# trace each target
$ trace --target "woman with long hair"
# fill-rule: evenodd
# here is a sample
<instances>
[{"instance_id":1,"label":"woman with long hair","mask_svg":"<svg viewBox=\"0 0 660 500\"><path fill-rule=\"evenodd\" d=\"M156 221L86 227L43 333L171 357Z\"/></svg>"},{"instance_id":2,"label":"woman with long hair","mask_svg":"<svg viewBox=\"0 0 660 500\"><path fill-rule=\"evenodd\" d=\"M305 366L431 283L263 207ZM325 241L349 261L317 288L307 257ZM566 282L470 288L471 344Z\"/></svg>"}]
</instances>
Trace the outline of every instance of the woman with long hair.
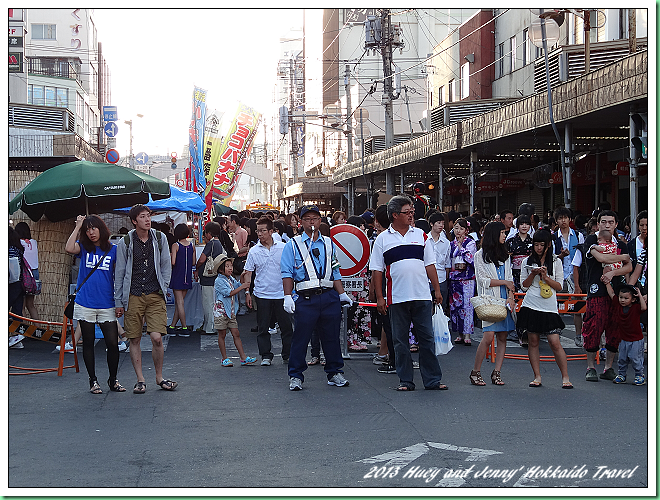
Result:
<instances>
[{"instance_id":1,"label":"woman with long hair","mask_svg":"<svg viewBox=\"0 0 660 500\"><path fill-rule=\"evenodd\" d=\"M114 273L116 261L116 246L109 241L110 233L104 222L96 215L85 216L79 215L76 220L76 224L64 247L67 253L80 257L80 265L77 283L77 289L73 317L80 324L83 340L83 357L89 376L90 393L101 395L102 391L95 374L94 344L95 338L95 324L99 324L107 349L107 361L109 373L108 386L112 392L126 392L117 379L119 358L118 335L114 296Z\"/></svg>"},{"instance_id":2,"label":"woman with long hair","mask_svg":"<svg viewBox=\"0 0 660 500\"><path fill-rule=\"evenodd\" d=\"M19 236L13 227L9 224L8 245L8 258L17 258L19 263L19 270L18 279L8 284L8 291L9 311L18 316L23 316L23 311L24 297L25 293L23 287L22 281L24 269L23 258L24 250ZM25 336L16 334L9 337L9 347L13 347L19 349L24 347L21 341Z\"/></svg>"},{"instance_id":3,"label":"woman with long hair","mask_svg":"<svg viewBox=\"0 0 660 500\"><path fill-rule=\"evenodd\" d=\"M526 332L528 337L528 355L535 378L528 386L533 387L541 387L539 343L540 335L546 335L562 377L562 388L569 389L573 388L568 376L566 355L559 338L561 331L566 326L558 313L556 293L562 291L563 281L563 263L553 253L553 237L547 230L538 230L533 237L533 250L530 256L523 261L521 271L521 286L526 292L521 309L518 314L517 319L519 329Z\"/></svg>"},{"instance_id":4,"label":"woman with long hair","mask_svg":"<svg viewBox=\"0 0 660 500\"><path fill-rule=\"evenodd\" d=\"M516 328L511 313L515 307L513 294L515 290L509 255L505 244L506 234L505 225L501 222L491 222L485 225L481 248L475 255L475 269L477 288L477 295L490 295L506 299L509 308L506 318L496 323L482 321L483 338L478 347L475 358L474 367L470 375L471 384L481 386L486 385L480 373L480 368L488 348L496 334L497 336L497 346L495 367L490 377L493 385L504 385L501 376L501 369L505 354L508 333Z\"/></svg>"},{"instance_id":5,"label":"woman with long hair","mask_svg":"<svg viewBox=\"0 0 660 500\"><path fill-rule=\"evenodd\" d=\"M284 220L286 231L288 238L292 238L298 234L298 217L295 213L291 213L286 215Z\"/></svg>"},{"instance_id":6,"label":"woman with long hair","mask_svg":"<svg viewBox=\"0 0 660 500\"><path fill-rule=\"evenodd\" d=\"M32 238L29 225L25 222L20 222L15 225L15 230L21 240L21 243L24 249L24 255L25 259L30 266L33 275L35 280L39 280L38 260L38 252L37 241ZM31 319L40 320L34 301L36 296L32 294L25 294L24 301L24 306L28 309Z\"/></svg>"},{"instance_id":7,"label":"woman with long hair","mask_svg":"<svg viewBox=\"0 0 660 500\"><path fill-rule=\"evenodd\" d=\"M195 262L195 254L194 245L188 238L190 232L187 224L181 223L176 226L174 230L174 235L177 241L171 246L171 253L172 271L170 283L170 287L173 291L175 302L175 310L170 328L173 335L189 336L191 328L187 327L184 303L188 290L192 289L193 273L192 269ZM181 321L181 327L177 329L176 324Z\"/></svg>"},{"instance_id":8,"label":"woman with long hair","mask_svg":"<svg viewBox=\"0 0 660 500\"><path fill-rule=\"evenodd\" d=\"M472 346L470 337L474 329L473 313L474 309L469 299L474 296L475 283L474 256L477 250L475 241L468 234L470 230L468 221L464 218L457 218L453 227L455 239L451 241L450 246L451 269L449 273L449 301L451 325L452 330L458 333L454 343Z\"/></svg>"}]
</instances>

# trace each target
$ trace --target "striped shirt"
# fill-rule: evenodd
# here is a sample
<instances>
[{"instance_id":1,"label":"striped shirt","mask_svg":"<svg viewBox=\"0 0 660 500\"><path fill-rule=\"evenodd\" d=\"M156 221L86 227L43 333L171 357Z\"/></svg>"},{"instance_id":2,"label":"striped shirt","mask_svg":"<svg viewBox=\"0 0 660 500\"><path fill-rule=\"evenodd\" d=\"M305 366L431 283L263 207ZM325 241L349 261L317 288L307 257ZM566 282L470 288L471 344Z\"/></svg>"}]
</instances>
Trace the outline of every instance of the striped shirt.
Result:
<instances>
[{"instance_id":1,"label":"striped shirt","mask_svg":"<svg viewBox=\"0 0 660 500\"><path fill-rule=\"evenodd\" d=\"M425 267L429 265L435 265L435 254L434 249L427 236L421 229L410 226L408 231L404 236L391 226L386 230L380 233L373 244L369 268L372 270L384 272L386 285L386 300L388 305L415 300L431 300L430 287Z\"/></svg>"}]
</instances>

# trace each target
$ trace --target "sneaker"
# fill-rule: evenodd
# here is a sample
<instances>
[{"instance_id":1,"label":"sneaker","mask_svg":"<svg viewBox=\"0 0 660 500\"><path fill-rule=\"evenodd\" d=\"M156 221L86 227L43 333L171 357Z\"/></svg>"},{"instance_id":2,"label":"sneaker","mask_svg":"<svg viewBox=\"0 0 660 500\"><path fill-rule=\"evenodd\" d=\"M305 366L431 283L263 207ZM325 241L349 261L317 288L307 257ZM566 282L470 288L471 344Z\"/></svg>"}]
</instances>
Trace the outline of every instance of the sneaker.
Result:
<instances>
[{"instance_id":1,"label":"sneaker","mask_svg":"<svg viewBox=\"0 0 660 500\"><path fill-rule=\"evenodd\" d=\"M71 342L66 342L65 345L65 351L72 351L73 349ZM59 353L60 349L60 345L58 345L57 344L56 349ZM121 351L121 348L120 349Z\"/></svg>"},{"instance_id":2,"label":"sneaker","mask_svg":"<svg viewBox=\"0 0 660 500\"><path fill-rule=\"evenodd\" d=\"M18 334L13 336L9 337L9 341L8 343L9 347L13 347L17 344L22 340L24 339L24 335Z\"/></svg>"},{"instance_id":3,"label":"sneaker","mask_svg":"<svg viewBox=\"0 0 660 500\"><path fill-rule=\"evenodd\" d=\"M295 377L290 377L290 384L289 389L292 391L299 391L303 389L302 383L304 382L300 379Z\"/></svg>"},{"instance_id":4,"label":"sneaker","mask_svg":"<svg viewBox=\"0 0 660 500\"><path fill-rule=\"evenodd\" d=\"M277 334L277 328L269 328L268 332L270 333L268 334L274 335L272 334Z\"/></svg>"},{"instance_id":5,"label":"sneaker","mask_svg":"<svg viewBox=\"0 0 660 500\"><path fill-rule=\"evenodd\" d=\"M166 327L166 334L172 336L177 336L177 328L173 327L172 325Z\"/></svg>"},{"instance_id":6,"label":"sneaker","mask_svg":"<svg viewBox=\"0 0 660 500\"><path fill-rule=\"evenodd\" d=\"M181 337L190 337L190 327L184 327L186 328L181 328L177 330L177 335Z\"/></svg>"},{"instance_id":7,"label":"sneaker","mask_svg":"<svg viewBox=\"0 0 660 500\"><path fill-rule=\"evenodd\" d=\"M375 355L372 360L373 364L378 365L385 363L388 361L388 356L387 354L385 355Z\"/></svg>"},{"instance_id":8,"label":"sneaker","mask_svg":"<svg viewBox=\"0 0 660 500\"><path fill-rule=\"evenodd\" d=\"M415 361L413 361L413 369L419 369L419 362Z\"/></svg>"},{"instance_id":9,"label":"sneaker","mask_svg":"<svg viewBox=\"0 0 660 500\"><path fill-rule=\"evenodd\" d=\"M271 360L268 358L264 358L263 360L262 358L261 366L271 366Z\"/></svg>"},{"instance_id":10,"label":"sneaker","mask_svg":"<svg viewBox=\"0 0 660 500\"><path fill-rule=\"evenodd\" d=\"M395 366L387 364L382 364L377 370L379 373L394 374L396 373L396 369Z\"/></svg>"},{"instance_id":11,"label":"sneaker","mask_svg":"<svg viewBox=\"0 0 660 500\"><path fill-rule=\"evenodd\" d=\"M583 347L583 340L582 335L576 335L574 341L576 346L579 347Z\"/></svg>"},{"instance_id":12,"label":"sneaker","mask_svg":"<svg viewBox=\"0 0 660 500\"><path fill-rule=\"evenodd\" d=\"M586 373L585 378L586 381L591 381L598 382L598 375L595 369L596 368L589 368Z\"/></svg>"},{"instance_id":13,"label":"sneaker","mask_svg":"<svg viewBox=\"0 0 660 500\"><path fill-rule=\"evenodd\" d=\"M328 385L341 387L350 385L349 384L349 382L344 378L343 374L339 373L337 373L331 377L328 381Z\"/></svg>"},{"instance_id":14,"label":"sneaker","mask_svg":"<svg viewBox=\"0 0 660 500\"><path fill-rule=\"evenodd\" d=\"M129 349L129 345L128 344L126 341L123 341L118 344L119 351L122 352L126 351Z\"/></svg>"},{"instance_id":15,"label":"sneaker","mask_svg":"<svg viewBox=\"0 0 660 500\"><path fill-rule=\"evenodd\" d=\"M248 356L246 356L245 360L241 360L241 366L249 366L254 364L257 360L256 358Z\"/></svg>"},{"instance_id":16,"label":"sneaker","mask_svg":"<svg viewBox=\"0 0 660 500\"><path fill-rule=\"evenodd\" d=\"M222 360L222 366L227 367L233 367L233 363L229 358L225 358L227 359Z\"/></svg>"},{"instance_id":17,"label":"sneaker","mask_svg":"<svg viewBox=\"0 0 660 500\"><path fill-rule=\"evenodd\" d=\"M626 377L619 374L620 375L617 375L613 381L614 384L625 384L626 382Z\"/></svg>"},{"instance_id":18,"label":"sneaker","mask_svg":"<svg viewBox=\"0 0 660 500\"><path fill-rule=\"evenodd\" d=\"M19 349L23 349L24 347L23 343L20 341L17 342L10 346L10 348Z\"/></svg>"},{"instance_id":19,"label":"sneaker","mask_svg":"<svg viewBox=\"0 0 660 500\"><path fill-rule=\"evenodd\" d=\"M613 368L609 368L599 375L601 379L610 380L614 380L616 377L616 373Z\"/></svg>"},{"instance_id":20,"label":"sneaker","mask_svg":"<svg viewBox=\"0 0 660 500\"><path fill-rule=\"evenodd\" d=\"M645 376L643 375L637 375L634 380L633 385L640 386L645 385L646 383Z\"/></svg>"}]
</instances>

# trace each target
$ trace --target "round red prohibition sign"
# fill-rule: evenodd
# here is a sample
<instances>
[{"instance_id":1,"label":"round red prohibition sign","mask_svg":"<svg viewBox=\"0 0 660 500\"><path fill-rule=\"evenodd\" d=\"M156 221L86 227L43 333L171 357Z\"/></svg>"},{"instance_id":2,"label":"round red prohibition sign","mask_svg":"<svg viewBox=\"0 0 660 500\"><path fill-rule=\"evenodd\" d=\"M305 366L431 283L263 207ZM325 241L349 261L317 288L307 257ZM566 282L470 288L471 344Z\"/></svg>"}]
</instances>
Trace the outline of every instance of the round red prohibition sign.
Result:
<instances>
[{"instance_id":1,"label":"round red prohibition sign","mask_svg":"<svg viewBox=\"0 0 660 500\"><path fill-rule=\"evenodd\" d=\"M340 265L340 273L342 277L352 276L362 271L369 261L370 253L370 245L366 234L359 228L350 224L339 224L332 227L330 232L332 240L336 248L336 255Z\"/></svg>"}]
</instances>

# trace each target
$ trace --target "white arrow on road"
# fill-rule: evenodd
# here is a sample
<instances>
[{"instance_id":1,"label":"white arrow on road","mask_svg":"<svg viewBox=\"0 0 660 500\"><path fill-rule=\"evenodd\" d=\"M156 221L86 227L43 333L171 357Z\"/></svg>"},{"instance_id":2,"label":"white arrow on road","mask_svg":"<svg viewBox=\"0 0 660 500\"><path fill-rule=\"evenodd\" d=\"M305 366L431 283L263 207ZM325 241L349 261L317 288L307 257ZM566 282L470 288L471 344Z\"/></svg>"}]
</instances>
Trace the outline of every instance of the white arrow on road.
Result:
<instances>
[{"instance_id":1,"label":"white arrow on road","mask_svg":"<svg viewBox=\"0 0 660 500\"><path fill-rule=\"evenodd\" d=\"M465 447L442 443L427 442L423 442L411 446L372 457L360 460L359 462L370 464L382 462L386 462L385 466L395 466L404 467L421 456L429 452L431 448L467 453L466 461L485 461L488 456L503 453L499 451Z\"/></svg>"}]
</instances>

